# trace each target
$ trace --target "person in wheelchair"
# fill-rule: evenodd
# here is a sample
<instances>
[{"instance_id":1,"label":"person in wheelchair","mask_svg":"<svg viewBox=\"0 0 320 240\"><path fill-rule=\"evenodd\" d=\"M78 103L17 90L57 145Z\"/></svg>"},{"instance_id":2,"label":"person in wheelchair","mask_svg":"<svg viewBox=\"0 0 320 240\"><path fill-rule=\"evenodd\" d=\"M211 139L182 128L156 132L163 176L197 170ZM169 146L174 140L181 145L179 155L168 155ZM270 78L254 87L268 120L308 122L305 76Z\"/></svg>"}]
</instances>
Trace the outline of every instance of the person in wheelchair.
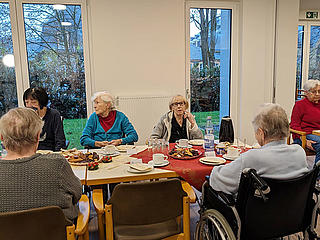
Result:
<instances>
[{"instance_id":1,"label":"person in wheelchair","mask_svg":"<svg viewBox=\"0 0 320 240\"><path fill-rule=\"evenodd\" d=\"M306 159L306 155L302 147L296 144L291 145L287 145L285 140L289 133L289 123L285 110L279 105L270 103L262 105L252 122L255 133L255 137L262 148L250 150L242 154L234 161L229 164L216 167L213 168L210 177L210 185L214 190L224 192L228 194L236 195L238 188L242 171L246 168L252 168L256 170L258 175L269 178L278 179L289 179L301 176L309 171Z\"/></svg>"},{"instance_id":2,"label":"person in wheelchair","mask_svg":"<svg viewBox=\"0 0 320 240\"><path fill-rule=\"evenodd\" d=\"M262 147L258 149L253 149L243 154L233 162L224 166L214 167L208 180L203 184L200 208L200 218L196 230L196 239L237 239L257 240L255 239L271 239L302 231L308 231L309 236L315 236L314 231L315 221L314 214L318 208L318 200L314 201L313 194L319 195L318 190L314 188L319 169L318 165L312 171L308 169L305 152L298 144L287 145L285 139L289 133L289 123L284 109L277 104L263 104L252 121L257 141Z\"/></svg>"}]
</instances>

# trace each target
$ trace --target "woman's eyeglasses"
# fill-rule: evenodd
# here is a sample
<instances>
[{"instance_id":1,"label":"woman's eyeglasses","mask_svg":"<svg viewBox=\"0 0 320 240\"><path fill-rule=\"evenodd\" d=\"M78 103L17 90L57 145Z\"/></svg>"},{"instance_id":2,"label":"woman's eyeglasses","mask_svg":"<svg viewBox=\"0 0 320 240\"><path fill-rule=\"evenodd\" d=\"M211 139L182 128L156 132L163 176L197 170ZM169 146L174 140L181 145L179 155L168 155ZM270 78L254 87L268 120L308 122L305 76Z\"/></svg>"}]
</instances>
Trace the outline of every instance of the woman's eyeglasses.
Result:
<instances>
[{"instance_id":1,"label":"woman's eyeglasses","mask_svg":"<svg viewBox=\"0 0 320 240\"><path fill-rule=\"evenodd\" d=\"M314 95L319 94L320 96L320 90L313 90L308 92L310 92L310 93Z\"/></svg>"},{"instance_id":2,"label":"woman's eyeglasses","mask_svg":"<svg viewBox=\"0 0 320 240\"><path fill-rule=\"evenodd\" d=\"M180 106L178 105L184 106L185 104L185 102L176 102L171 104L174 106Z\"/></svg>"}]
</instances>

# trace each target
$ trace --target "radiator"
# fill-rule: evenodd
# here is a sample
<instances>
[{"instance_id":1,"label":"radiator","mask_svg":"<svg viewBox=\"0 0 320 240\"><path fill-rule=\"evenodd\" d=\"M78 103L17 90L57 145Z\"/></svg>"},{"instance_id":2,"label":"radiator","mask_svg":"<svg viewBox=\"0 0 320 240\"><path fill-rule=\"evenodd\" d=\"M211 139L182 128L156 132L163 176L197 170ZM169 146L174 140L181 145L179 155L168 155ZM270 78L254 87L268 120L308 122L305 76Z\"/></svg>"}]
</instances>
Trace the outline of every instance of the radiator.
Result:
<instances>
[{"instance_id":1,"label":"radiator","mask_svg":"<svg viewBox=\"0 0 320 240\"><path fill-rule=\"evenodd\" d=\"M173 96L116 96L116 108L127 116L137 132L139 137L138 144L145 144L151 133L153 128L158 122L163 114L169 111L169 102Z\"/></svg>"}]
</instances>

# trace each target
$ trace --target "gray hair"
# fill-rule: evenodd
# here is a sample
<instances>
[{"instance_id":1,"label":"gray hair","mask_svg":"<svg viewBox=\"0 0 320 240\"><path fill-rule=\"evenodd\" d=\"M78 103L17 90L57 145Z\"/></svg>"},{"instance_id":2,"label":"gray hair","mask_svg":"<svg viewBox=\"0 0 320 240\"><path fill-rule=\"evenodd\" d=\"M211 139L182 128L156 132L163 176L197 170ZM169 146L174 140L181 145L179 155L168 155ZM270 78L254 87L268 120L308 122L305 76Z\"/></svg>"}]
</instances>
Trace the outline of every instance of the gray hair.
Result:
<instances>
[{"instance_id":1,"label":"gray hair","mask_svg":"<svg viewBox=\"0 0 320 240\"><path fill-rule=\"evenodd\" d=\"M21 153L24 149L33 145L37 144L38 140L38 135L41 131L44 123L38 115L33 109L28 108L19 107L10 110L0 118L0 134L3 139L3 144L5 148L14 152Z\"/></svg>"},{"instance_id":2,"label":"gray hair","mask_svg":"<svg viewBox=\"0 0 320 240\"><path fill-rule=\"evenodd\" d=\"M256 133L259 128L261 128L265 135L265 139L270 140L280 140L285 138L288 137L289 133L289 123L287 115L285 111L279 104L267 103L261 106L258 112L254 118L252 122L255 131Z\"/></svg>"},{"instance_id":3,"label":"gray hair","mask_svg":"<svg viewBox=\"0 0 320 240\"><path fill-rule=\"evenodd\" d=\"M314 88L318 85L320 85L320 81L318 80L311 79L307 81L306 82L303 87L303 88L305 91L309 91Z\"/></svg>"},{"instance_id":4,"label":"gray hair","mask_svg":"<svg viewBox=\"0 0 320 240\"><path fill-rule=\"evenodd\" d=\"M187 100L184 96L178 94L178 95L173 96L170 101L169 104L169 109L172 110L172 108L173 104L177 97L178 98L182 98L182 99L185 104L186 109L190 108L189 107L189 104Z\"/></svg>"},{"instance_id":5,"label":"gray hair","mask_svg":"<svg viewBox=\"0 0 320 240\"><path fill-rule=\"evenodd\" d=\"M98 92L94 93L93 98L92 96L91 100L94 101L99 97L106 103L110 102L111 104L111 109L109 110L115 110L115 100L113 96L109 93L105 91L100 91L102 92Z\"/></svg>"}]
</instances>

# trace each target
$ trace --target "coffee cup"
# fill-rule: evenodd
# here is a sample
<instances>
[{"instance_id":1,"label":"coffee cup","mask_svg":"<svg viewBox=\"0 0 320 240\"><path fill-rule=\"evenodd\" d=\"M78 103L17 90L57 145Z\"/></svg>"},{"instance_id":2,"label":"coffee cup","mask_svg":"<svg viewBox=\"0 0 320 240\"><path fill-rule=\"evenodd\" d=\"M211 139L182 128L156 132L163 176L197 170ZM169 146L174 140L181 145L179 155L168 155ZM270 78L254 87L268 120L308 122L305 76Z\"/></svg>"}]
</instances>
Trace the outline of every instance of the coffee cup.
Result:
<instances>
[{"instance_id":1,"label":"coffee cup","mask_svg":"<svg viewBox=\"0 0 320 240\"><path fill-rule=\"evenodd\" d=\"M228 148L227 152L227 156L232 157L236 157L240 156L240 154L241 150L237 148L229 147L231 148Z\"/></svg>"},{"instance_id":2,"label":"coffee cup","mask_svg":"<svg viewBox=\"0 0 320 240\"><path fill-rule=\"evenodd\" d=\"M158 153L157 154L153 154L153 161L155 165L163 164L165 161L166 160L168 159L168 156L163 155L165 154Z\"/></svg>"},{"instance_id":3,"label":"coffee cup","mask_svg":"<svg viewBox=\"0 0 320 240\"><path fill-rule=\"evenodd\" d=\"M113 145L108 145L104 147L104 152L107 154L114 154L116 151L116 147Z\"/></svg>"},{"instance_id":4,"label":"coffee cup","mask_svg":"<svg viewBox=\"0 0 320 240\"><path fill-rule=\"evenodd\" d=\"M177 140L176 143L177 143L179 147L183 148L187 148L188 146L188 139L179 139L181 140Z\"/></svg>"}]
</instances>

